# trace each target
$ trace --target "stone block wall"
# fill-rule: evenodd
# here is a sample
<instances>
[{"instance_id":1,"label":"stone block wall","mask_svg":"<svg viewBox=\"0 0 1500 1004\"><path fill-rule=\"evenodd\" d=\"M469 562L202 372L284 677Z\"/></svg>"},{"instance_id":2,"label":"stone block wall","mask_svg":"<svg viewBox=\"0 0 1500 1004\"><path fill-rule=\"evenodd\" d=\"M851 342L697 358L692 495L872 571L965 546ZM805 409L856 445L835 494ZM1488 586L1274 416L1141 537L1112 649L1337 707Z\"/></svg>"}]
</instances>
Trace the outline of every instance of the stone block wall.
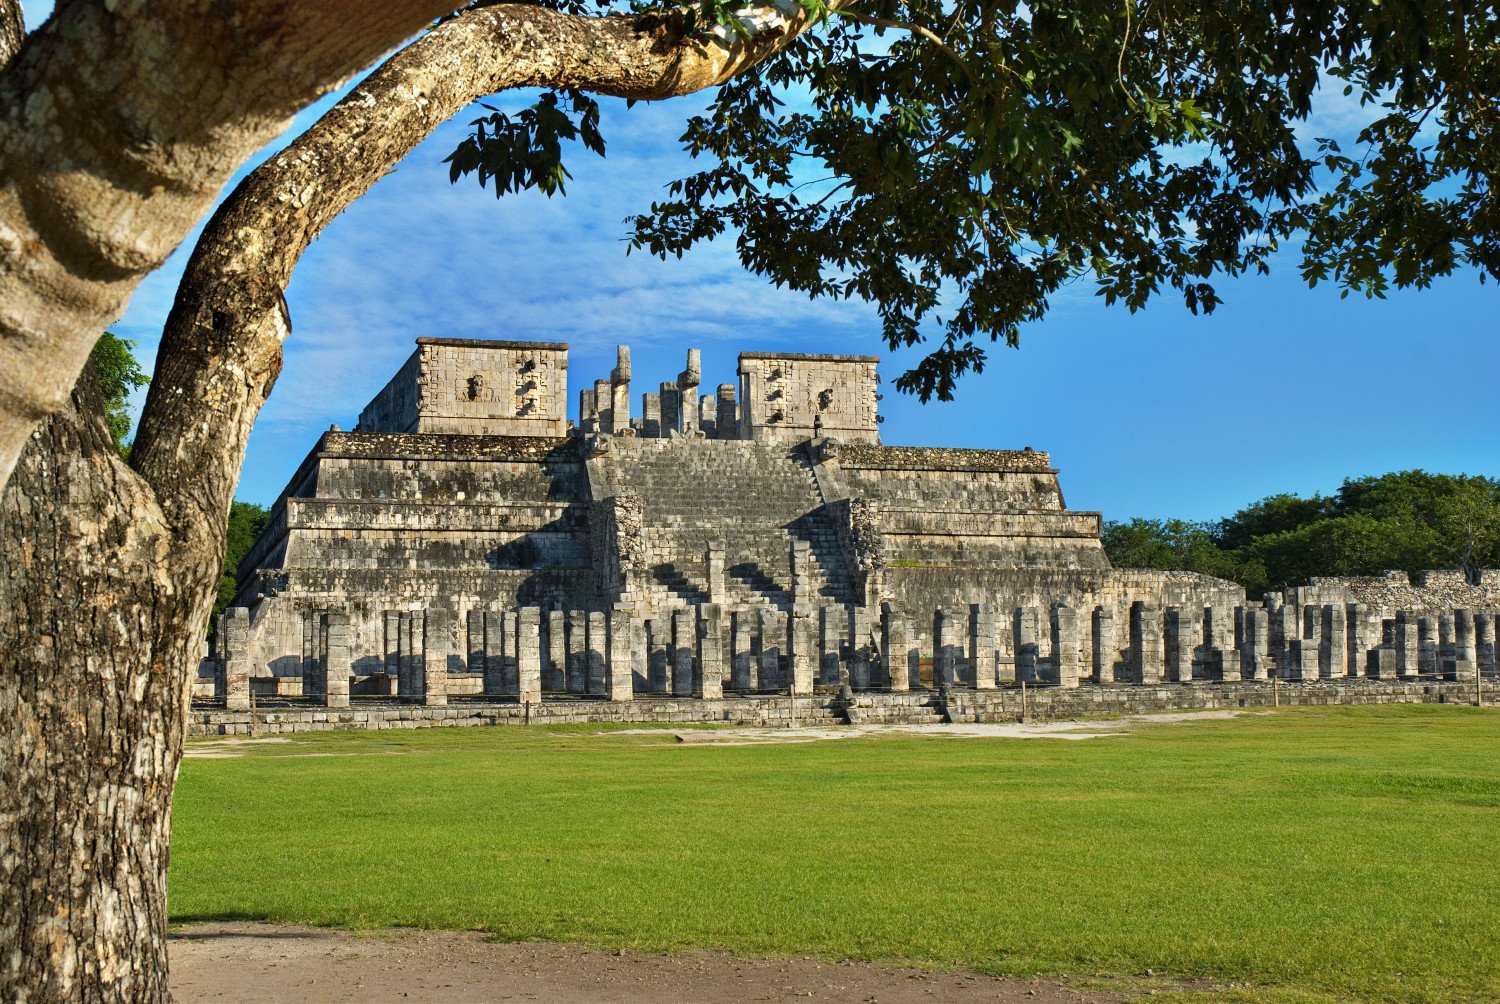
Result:
<instances>
[{"instance_id":1,"label":"stone block wall","mask_svg":"<svg viewBox=\"0 0 1500 1004\"><path fill-rule=\"evenodd\" d=\"M850 443L879 443L877 407L878 357L759 353L747 352L739 356L740 397L739 436L744 439L798 442L819 436L834 438Z\"/></svg>"},{"instance_id":2,"label":"stone block wall","mask_svg":"<svg viewBox=\"0 0 1500 1004\"><path fill-rule=\"evenodd\" d=\"M1483 570L1475 581L1460 570L1431 570L1418 573L1415 577L1403 571L1391 571L1379 576L1359 577L1314 577L1308 585L1286 590L1282 595L1282 602L1304 605L1347 604L1361 603L1383 617L1393 617L1398 609L1435 616L1444 611L1460 608L1475 609L1500 607L1500 574L1493 570Z\"/></svg>"},{"instance_id":3,"label":"stone block wall","mask_svg":"<svg viewBox=\"0 0 1500 1004\"><path fill-rule=\"evenodd\" d=\"M525 436L561 436L567 433L567 345L562 343L518 342L420 337L412 357L361 413L357 431L374 432Z\"/></svg>"}]
</instances>

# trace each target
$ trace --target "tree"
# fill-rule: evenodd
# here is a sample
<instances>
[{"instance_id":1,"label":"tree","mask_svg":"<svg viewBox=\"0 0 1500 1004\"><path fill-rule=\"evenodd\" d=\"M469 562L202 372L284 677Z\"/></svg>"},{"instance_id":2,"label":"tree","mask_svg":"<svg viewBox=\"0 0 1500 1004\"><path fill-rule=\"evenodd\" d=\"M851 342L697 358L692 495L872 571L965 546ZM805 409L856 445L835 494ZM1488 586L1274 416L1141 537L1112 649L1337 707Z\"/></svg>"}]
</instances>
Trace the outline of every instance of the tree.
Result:
<instances>
[{"instance_id":1,"label":"tree","mask_svg":"<svg viewBox=\"0 0 1500 1004\"><path fill-rule=\"evenodd\" d=\"M297 142L244 180L203 231L170 315L128 467L110 440L98 387L87 375L39 425L40 414L56 404L37 391L16 405L9 390L39 368L38 351L0 357L0 446L18 434L25 447L0 499L0 653L0 812L7 838L0 864L0 1000L166 1001L166 868L172 796L190 684L224 560L228 513L250 425L274 382L290 324L281 295L297 258L319 231L438 124L475 98L504 88L569 81L601 92L653 99L713 85L785 46L811 19L766 5L741 11L736 22L749 38L722 26L699 30L679 13L583 18L528 6L495 6L445 22L387 61ZM120 286L103 284L93 302L35 314L61 340L91 322L97 338ZM28 39L11 69L41 63L37 49L62 44L57 30ZM13 180L18 167L0 150L0 179ZM291 25L305 25L311 14L281 12ZM142 78L170 72L147 64ZM144 246L163 247L155 231Z\"/></svg>"},{"instance_id":2,"label":"tree","mask_svg":"<svg viewBox=\"0 0 1500 1004\"><path fill-rule=\"evenodd\" d=\"M1105 521L1102 534L1104 547L1112 563L1118 567L1189 571L1238 581L1248 586L1254 581L1255 570L1244 568L1235 554L1222 548L1215 536L1213 524L1173 520L1150 520L1137 518L1125 523Z\"/></svg>"},{"instance_id":3,"label":"tree","mask_svg":"<svg viewBox=\"0 0 1500 1004\"><path fill-rule=\"evenodd\" d=\"M245 179L205 227L176 296L128 466L113 448L93 381L74 382L93 343L134 285L184 234L231 170L304 102L436 11L421 3L297 4L211 5L141 17L131 5L66 0L0 77L0 477L16 465L0 501L0 809L12 836L0 865L0 998L165 999L165 877L170 801L192 666L222 568L230 505L250 426L275 381L290 324L282 294L298 256L327 224L441 122L480 96L515 87L544 87L552 97L529 118L490 121L453 164L503 188L554 182L569 133L598 145L589 125L593 93L652 100L723 84L708 115L688 123L689 146L716 162L637 222L635 246L666 255L734 226L748 267L813 294L875 299L893 345L940 339L901 386L946 397L960 373L984 363L975 335L1013 339L1061 284L1085 273L1134 310L1165 286L1198 311L1218 302L1210 277L1263 268L1280 241L1305 233L1312 263L1350 288L1378 294L1386 281L1420 285L1464 263L1495 273L1492 203L1495 23L1485 12L1453 14L1435 3L1304 5L863 2L707 3L702 8L616 13L575 0L476 6L438 24L377 69L304 135ZM1292 133L1326 67L1376 102L1388 124L1371 128L1364 166L1331 149L1303 152ZM795 190L812 166L835 179L814 201ZM1429 108L1435 140L1401 127Z\"/></svg>"},{"instance_id":4,"label":"tree","mask_svg":"<svg viewBox=\"0 0 1500 1004\"><path fill-rule=\"evenodd\" d=\"M217 596L212 613L217 615L230 605L237 593L237 577L239 565L268 523L270 512L262 506L236 500L231 505L227 520L226 541L226 551L218 587Z\"/></svg>"},{"instance_id":5,"label":"tree","mask_svg":"<svg viewBox=\"0 0 1500 1004\"><path fill-rule=\"evenodd\" d=\"M133 353L136 343L106 331L95 345L91 357L104 408L106 424L114 441L122 456L128 459L131 422L126 400L131 392L147 385L150 379L141 368Z\"/></svg>"},{"instance_id":6,"label":"tree","mask_svg":"<svg viewBox=\"0 0 1500 1004\"><path fill-rule=\"evenodd\" d=\"M1287 494L1270 495L1215 523L1139 520L1104 525L1104 546L1116 566L1196 571L1238 581L1251 595L1304 583L1316 576L1370 576L1389 570L1416 571L1456 567L1472 574L1480 568L1500 567L1500 479L1406 471L1345 481L1334 496L1303 499Z\"/></svg>"}]
</instances>

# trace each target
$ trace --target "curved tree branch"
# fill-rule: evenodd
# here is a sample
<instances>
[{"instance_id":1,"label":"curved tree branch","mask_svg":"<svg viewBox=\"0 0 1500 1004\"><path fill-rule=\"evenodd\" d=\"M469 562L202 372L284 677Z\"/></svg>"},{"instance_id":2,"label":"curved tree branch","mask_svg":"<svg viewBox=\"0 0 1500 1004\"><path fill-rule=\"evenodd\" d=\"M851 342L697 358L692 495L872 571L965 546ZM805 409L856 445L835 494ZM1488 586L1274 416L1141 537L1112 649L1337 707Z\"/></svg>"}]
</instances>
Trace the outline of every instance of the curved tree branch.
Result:
<instances>
[{"instance_id":1,"label":"curved tree branch","mask_svg":"<svg viewBox=\"0 0 1500 1004\"><path fill-rule=\"evenodd\" d=\"M705 35L686 36L682 10L643 16L575 17L528 5L497 5L471 10L432 29L383 64L289 147L247 177L208 223L188 264L163 336L150 391L132 454L132 465L151 484L180 535L208 534L222 550L225 521L251 425L280 370L282 343L291 330L282 294L300 256L322 230L440 124L478 98L514 87L566 87L622 97L659 99L693 92L720 83L785 46L811 23L805 11L787 1L750 7L740 15L749 39L721 25Z\"/></svg>"},{"instance_id":2,"label":"curved tree branch","mask_svg":"<svg viewBox=\"0 0 1500 1004\"><path fill-rule=\"evenodd\" d=\"M0 74L0 485L6 481L33 427L65 403L101 330L117 319L139 281L164 260L217 198L234 169L289 125L292 115L451 7L454 0L274 0L154 5L61 0L49 20L28 37ZM2 11L14 12L16 0L4 0Z\"/></svg>"}]
</instances>

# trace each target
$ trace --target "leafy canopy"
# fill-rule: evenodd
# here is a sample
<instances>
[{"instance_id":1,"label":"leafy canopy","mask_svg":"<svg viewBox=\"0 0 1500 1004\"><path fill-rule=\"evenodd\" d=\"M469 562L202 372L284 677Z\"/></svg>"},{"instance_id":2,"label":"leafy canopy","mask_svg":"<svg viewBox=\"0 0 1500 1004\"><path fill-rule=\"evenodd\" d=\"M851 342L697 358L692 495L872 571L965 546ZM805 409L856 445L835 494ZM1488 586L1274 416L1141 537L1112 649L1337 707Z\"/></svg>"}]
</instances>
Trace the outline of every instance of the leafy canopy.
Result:
<instances>
[{"instance_id":1,"label":"leafy canopy","mask_svg":"<svg viewBox=\"0 0 1500 1004\"><path fill-rule=\"evenodd\" d=\"M959 375L984 368L986 340L1018 344L1022 324L1044 317L1052 294L1073 281L1092 281L1100 295L1133 311L1169 290L1193 313L1214 311L1220 277L1266 271L1277 250L1300 241L1302 276L1377 298L1393 286L1422 287L1463 267L1500 279L1500 209L1490 185L1500 166L1500 20L1494 3L1452 5L1423 0L1195 0L861 0L834 12L821 0L794 0L822 20L773 59L721 86L705 114L690 118L682 140L704 169L671 185L667 197L633 219L632 247L676 257L701 240L732 231L744 266L771 281L815 296L858 297L876 303L889 346L927 345L928 353L896 383L923 398L950 398ZM473 172L499 194L526 187L562 190L561 141L576 136L601 155L597 107L588 96L558 90L515 118L499 112L480 120L450 160L453 179ZM1331 138L1299 140L1319 89L1342 90L1367 113L1354 150L1346 152ZM735 0L703 0L695 22L739 25ZM540 0L577 15L612 10L607 1Z\"/></svg>"},{"instance_id":2,"label":"leafy canopy","mask_svg":"<svg viewBox=\"0 0 1500 1004\"><path fill-rule=\"evenodd\" d=\"M139 364L133 353L136 343L107 331L97 341L92 353L92 360L105 410L105 420L117 448L125 458L129 455L131 420L127 405L130 393L149 384L149 378Z\"/></svg>"},{"instance_id":3,"label":"leafy canopy","mask_svg":"<svg viewBox=\"0 0 1500 1004\"><path fill-rule=\"evenodd\" d=\"M1118 566L1194 571L1239 581L1252 594L1308 582L1314 576L1376 575L1388 570L1417 571L1440 568L1500 568L1500 479L1432 474L1418 470L1345 481L1336 495L1306 499L1284 494L1266 497L1215 523L1141 520L1104 525L1104 544L1113 563Z\"/></svg>"},{"instance_id":4,"label":"leafy canopy","mask_svg":"<svg viewBox=\"0 0 1500 1004\"><path fill-rule=\"evenodd\" d=\"M222 567L217 596L213 612L215 616L229 606L237 592L237 568L269 521L269 511L262 506L237 500L231 503L226 536L226 552ZM212 632L215 618L210 618L210 628Z\"/></svg>"}]
</instances>

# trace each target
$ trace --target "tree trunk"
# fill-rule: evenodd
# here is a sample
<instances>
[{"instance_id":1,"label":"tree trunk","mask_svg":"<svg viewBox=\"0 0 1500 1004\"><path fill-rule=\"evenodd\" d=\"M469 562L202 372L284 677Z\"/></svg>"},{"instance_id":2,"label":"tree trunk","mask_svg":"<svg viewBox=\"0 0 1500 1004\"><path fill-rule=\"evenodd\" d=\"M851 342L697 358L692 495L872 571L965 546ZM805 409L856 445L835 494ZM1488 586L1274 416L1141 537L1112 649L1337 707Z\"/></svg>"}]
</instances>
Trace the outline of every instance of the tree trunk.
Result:
<instances>
[{"instance_id":1,"label":"tree trunk","mask_svg":"<svg viewBox=\"0 0 1500 1004\"><path fill-rule=\"evenodd\" d=\"M180 752L188 675L202 607L186 590L201 590L203 559L170 551L170 534L149 490L122 462L106 428L90 371L67 405L38 427L0 500L0 664L0 833L0 1001L161 1001L168 1000L165 932L169 807Z\"/></svg>"},{"instance_id":2,"label":"tree trunk","mask_svg":"<svg viewBox=\"0 0 1500 1004\"><path fill-rule=\"evenodd\" d=\"M577 18L526 5L475 9L431 31L376 72L291 147L248 177L208 224L184 276L165 333L129 469L120 462L86 382L31 435L0 504L0 822L8 839L0 855L0 1001L154 1001L167 999L166 882L170 798L179 759L191 678L224 552L227 514L251 425L281 367L281 345L291 331L282 293L299 256L319 232L435 127L477 97L515 85L570 86L648 99L714 85L784 45L809 23L770 5L748 9L741 18L757 36L747 42L728 29L684 39L680 16ZM4 277L5 195L0 191L0 413L8 406L4 381L38 368L10 370Z\"/></svg>"}]
</instances>

